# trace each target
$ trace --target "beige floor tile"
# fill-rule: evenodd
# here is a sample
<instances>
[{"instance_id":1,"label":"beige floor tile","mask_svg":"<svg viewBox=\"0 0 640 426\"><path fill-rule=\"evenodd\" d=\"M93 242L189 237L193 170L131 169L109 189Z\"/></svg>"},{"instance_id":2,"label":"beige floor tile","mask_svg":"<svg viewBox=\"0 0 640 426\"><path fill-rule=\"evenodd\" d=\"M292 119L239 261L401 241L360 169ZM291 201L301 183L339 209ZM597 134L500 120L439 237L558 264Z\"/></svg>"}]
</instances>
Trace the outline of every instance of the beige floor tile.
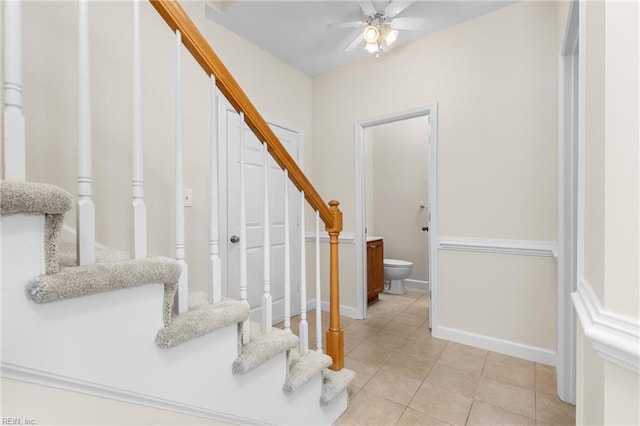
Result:
<instances>
[{"instance_id":1,"label":"beige floor tile","mask_svg":"<svg viewBox=\"0 0 640 426\"><path fill-rule=\"evenodd\" d=\"M482 371L487 354L488 351L464 345L450 342L440 356L439 361L446 364L459 369L469 371L479 375Z\"/></svg>"},{"instance_id":2,"label":"beige floor tile","mask_svg":"<svg viewBox=\"0 0 640 426\"><path fill-rule=\"evenodd\" d=\"M381 317L373 316L369 316L365 321L366 326L370 327L378 331L380 330L388 324L394 317L386 316L379 316Z\"/></svg>"},{"instance_id":3,"label":"beige floor tile","mask_svg":"<svg viewBox=\"0 0 640 426\"><path fill-rule=\"evenodd\" d=\"M344 316L340 316L340 321L343 328L355 321L357 319ZM328 311L325 319L325 315L324 317L325 312L323 312L323 320L322 318L323 323L329 324L329 320Z\"/></svg>"},{"instance_id":4,"label":"beige floor tile","mask_svg":"<svg viewBox=\"0 0 640 426\"><path fill-rule=\"evenodd\" d=\"M412 305L405 309L404 312L405 313L413 315L420 316L426 319L428 318L428 309L425 307Z\"/></svg>"},{"instance_id":5,"label":"beige floor tile","mask_svg":"<svg viewBox=\"0 0 640 426\"><path fill-rule=\"evenodd\" d=\"M362 389L350 402L349 408L343 416L343 420L347 421L355 425L364 425L368 426L375 425L394 425L398 420L406 407L366 391Z\"/></svg>"},{"instance_id":6,"label":"beige floor tile","mask_svg":"<svg viewBox=\"0 0 640 426\"><path fill-rule=\"evenodd\" d=\"M532 418L526 417L485 403L477 400L473 402L467 425L536 425L536 421Z\"/></svg>"},{"instance_id":7,"label":"beige floor tile","mask_svg":"<svg viewBox=\"0 0 640 426\"><path fill-rule=\"evenodd\" d=\"M402 312L395 317L394 320L395 321L415 326L421 326L428 320L424 316L420 316L414 315L404 312Z\"/></svg>"},{"instance_id":8,"label":"beige floor tile","mask_svg":"<svg viewBox=\"0 0 640 426\"><path fill-rule=\"evenodd\" d=\"M353 423L349 422L344 419L346 416L347 412L345 410L345 414L344 412L341 417L339 417L337 421L334 424L333 422L333 426L355 426Z\"/></svg>"},{"instance_id":9,"label":"beige floor tile","mask_svg":"<svg viewBox=\"0 0 640 426\"><path fill-rule=\"evenodd\" d=\"M382 370L387 370L392 372L397 375L415 379L422 381L427 375L433 366L435 362L399 353L395 353L387 362L383 367Z\"/></svg>"},{"instance_id":10,"label":"beige floor tile","mask_svg":"<svg viewBox=\"0 0 640 426\"><path fill-rule=\"evenodd\" d=\"M476 399L486 402L490 404L527 417L535 418L535 395L533 391L513 385L482 377L476 395Z\"/></svg>"},{"instance_id":11,"label":"beige floor tile","mask_svg":"<svg viewBox=\"0 0 640 426\"><path fill-rule=\"evenodd\" d=\"M553 396L541 393L536 393L536 419L551 425L575 425L575 406L561 401L557 396Z\"/></svg>"},{"instance_id":12,"label":"beige floor tile","mask_svg":"<svg viewBox=\"0 0 640 426\"><path fill-rule=\"evenodd\" d=\"M411 297L406 297L406 295L399 295L384 293L379 295L380 300L384 302L389 302L407 306L413 304L416 299Z\"/></svg>"},{"instance_id":13,"label":"beige floor tile","mask_svg":"<svg viewBox=\"0 0 640 426\"><path fill-rule=\"evenodd\" d=\"M389 349L373 345L366 341L350 352L349 356L364 362L375 367L381 367L386 361L390 359L393 354Z\"/></svg>"},{"instance_id":14,"label":"beige floor tile","mask_svg":"<svg viewBox=\"0 0 640 426\"><path fill-rule=\"evenodd\" d=\"M409 339L407 342L402 348L398 349L398 352L424 359L434 360L434 361L438 359L448 343L444 340L433 338L421 340Z\"/></svg>"},{"instance_id":15,"label":"beige floor tile","mask_svg":"<svg viewBox=\"0 0 640 426\"><path fill-rule=\"evenodd\" d=\"M344 333L345 339L350 339L365 340L369 337L377 332L377 329L367 326L362 320L358 320L347 326L343 329Z\"/></svg>"},{"instance_id":16,"label":"beige floor tile","mask_svg":"<svg viewBox=\"0 0 640 426\"><path fill-rule=\"evenodd\" d=\"M452 392L457 393L470 398L474 398L480 379L480 375L448 366L438 361L432 368L424 382L425 384L435 388L446 389Z\"/></svg>"},{"instance_id":17,"label":"beige floor tile","mask_svg":"<svg viewBox=\"0 0 640 426\"><path fill-rule=\"evenodd\" d=\"M344 344L344 354L347 355L360 345L365 340L361 340L353 338L347 338L345 335Z\"/></svg>"},{"instance_id":18,"label":"beige floor tile","mask_svg":"<svg viewBox=\"0 0 640 426\"><path fill-rule=\"evenodd\" d=\"M416 299L426 296L428 294L428 290L422 288L409 286L406 286L406 292L405 297L410 297Z\"/></svg>"},{"instance_id":19,"label":"beige floor tile","mask_svg":"<svg viewBox=\"0 0 640 426\"><path fill-rule=\"evenodd\" d=\"M423 308L428 308L429 306L429 298L425 296L424 296L420 298L416 300L416 301L412 306Z\"/></svg>"},{"instance_id":20,"label":"beige floor tile","mask_svg":"<svg viewBox=\"0 0 640 426\"><path fill-rule=\"evenodd\" d=\"M414 334L417 330L418 326L411 325L396 321L397 320L392 320L386 324L381 330L382 331L387 332L392 334L396 334L408 337Z\"/></svg>"},{"instance_id":21,"label":"beige floor tile","mask_svg":"<svg viewBox=\"0 0 640 426\"><path fill-rule=\"evenodd\" d=\"M405 411L399 420L396 424L398 425L417 426L446 426L450 424L435 418L416 410L407 407Z\"/></svg>"},{"instance_id":22,"label":"beige floor tile","mask_svg":"<svg viewBox=\"0 0 640 426\"><path fill-rule=\"evenodd\" d=\"M363 389L369 392L393 401L405 406L410 402L421 384L421 380L400 376L389 370L381 369L367 383Z\"/></svg>"},{"instance_id":23,"label":"beige floor tile","mask_svg":"<svg viewBox=\"0 0 640 426\"><path fill-rule=\"evenodd\" d=\"M487 357L482 374L485 377L533 390L534 384L534 375L535 371L533 362L501 354L490 352Z\"/></svg>"},{"instance_id":24,"label":"beige floor tile","mask_svg":"<svg viewBox=\"0 0 640 426\"><path fill-rule=\"evenodd\" d=\"M414 339L427 340L431 339L432 337L431 331L429 327L427 322L425 322L424 325L419 327L414 334L410 337Z\"/></svg>"},{"instance_id":25,"label":"beige floor tile","mask_svg":"<svg viewBox=\"0 0 640 426\"><path fill-rule=\"evenodd\" d=\"M539 369L535 371L535 391L538 392L554 396L557 395L557 388L555 368L552 372L545 370Z\"/></svg>"},{"instance_id":26,"label":"beige floor tile","mask_svg":"<svg viewBox=\"0 0 640 426\"><path fill-rule=\"evenodd\" d=\"M352 384L357 387L362 388L380 368L372 366L364 362L347 356L345 359L345 366L346 368L355 372L356 376Z\"/></svg>"},{"instance_id":27,"label":"beige floor tile","mask_svg":"<svg viewBox=\"0 0 640 426\"><path fill-rule=\"evenodd\" d=\"M348 388L349 400L352 400L355 395L362 389L352 384Z\"/></svg>"},{"instance_id":28,"label":"beige floor tile","mask_svg":"<svg viewBox=\"0 0 640 426\"><path fill-rule=\"evenodd\" d=\"M454 425L464 425L466 421L473 399L442 389L433 388L424 383L418 391L408 406L426 414Z\"/></svg>"},{"instance_id":29,"label":"beige floor tile","mask_svg":"<svg viewBox=\"0 0 640 426\"><path fill-rule=\"evenodd\" d=\"M381 300L374 304L368 306L367 311L367 316L374 315L393 317L405 310L408 304L396 303L392 300L381 299Z\"/></svg>"},{"instance_id":30,"label":"beige floor tile","mask_svg":"<svg viewBox=\"0 0 640 426\"><path fill-rule=\"evenodd\" d=\"M402 336L381 331L369 337L366 341L369 344L389 349L399 349L407 343L408 339L407 337Z\"/></svg>"},{"instance_id":31,"label":"beige floor tile","mask_svg":"<svg viewBox=\"0 0 640 426\"><path fill-rule=\"evenodd\" d=\"M538 363L535 363L535 367L536 371L540 370L549 372L550 373L554 373L555 375L555 367L542 364Z\"/></svg>"}]
</instances>

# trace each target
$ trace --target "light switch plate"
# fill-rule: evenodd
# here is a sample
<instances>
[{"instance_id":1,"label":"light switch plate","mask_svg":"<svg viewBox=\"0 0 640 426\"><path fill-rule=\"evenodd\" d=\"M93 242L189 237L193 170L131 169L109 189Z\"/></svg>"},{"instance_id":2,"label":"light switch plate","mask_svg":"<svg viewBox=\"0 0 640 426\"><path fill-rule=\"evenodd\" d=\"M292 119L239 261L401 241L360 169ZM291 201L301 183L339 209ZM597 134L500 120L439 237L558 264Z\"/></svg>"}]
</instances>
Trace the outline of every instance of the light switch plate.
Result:
<instances>
[{"instance_id":1,"label":"light switch plate","mask_svg":"<svg viewBox=\"0 0 640 426\"><path fill-rule=\"evenodd\" d=\"M193 205L193 190L189 188L185 188L184 191L184 206L187 207L192 207Z\"/></svg>"}]
</instances>

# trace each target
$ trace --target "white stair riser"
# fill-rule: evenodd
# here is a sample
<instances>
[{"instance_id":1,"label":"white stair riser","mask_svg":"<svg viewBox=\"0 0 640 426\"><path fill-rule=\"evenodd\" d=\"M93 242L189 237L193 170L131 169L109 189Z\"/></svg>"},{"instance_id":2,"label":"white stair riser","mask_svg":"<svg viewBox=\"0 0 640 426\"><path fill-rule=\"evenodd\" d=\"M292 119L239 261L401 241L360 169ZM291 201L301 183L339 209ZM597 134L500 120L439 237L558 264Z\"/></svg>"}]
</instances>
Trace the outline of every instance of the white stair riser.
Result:
<instances>
[{"instance_id":1,"label":"white stair riser","mask_svg":"<svg viewBox=\"0 0 640 426\"><path fill-rule=\"evenodd\" d=\"M40 305L34 304L25 297L24 288L28 281L43 270L43 253L44 221L41 216L16 215L18 220L3 216L2 229L3 280L2 317L2 355L3 375L41 383L88 393L138 401L166 401L167 408L181 407L179 411L219 418L221 413L239 419L277 424L331 424L346 408L347 396L326 408L320 407L321 380L319 375L293 395L285 395L280 391L286 377L286 355L280 355L243 377L232 376L231 365L237 354L237 326L227 327L169 350L159 349L154 343L155 334L162 326L163 285L155 284Z\"/></svg>"}]
</instances>

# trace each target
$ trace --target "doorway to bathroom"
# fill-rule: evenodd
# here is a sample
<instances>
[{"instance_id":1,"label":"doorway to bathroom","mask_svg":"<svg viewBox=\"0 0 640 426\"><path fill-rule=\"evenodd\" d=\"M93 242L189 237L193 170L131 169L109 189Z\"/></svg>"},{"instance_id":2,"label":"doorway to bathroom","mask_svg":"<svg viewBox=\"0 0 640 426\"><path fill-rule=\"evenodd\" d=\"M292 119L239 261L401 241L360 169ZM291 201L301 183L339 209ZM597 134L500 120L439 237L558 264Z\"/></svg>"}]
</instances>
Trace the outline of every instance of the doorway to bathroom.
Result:
<instances>
[{"instance_id":1,"label":"doorway to bathroom","mask_svg":"<svg viewBox=\"0 0 640 426\"><path fill-rule=\"evenodd\" d=\"M370 294L367 290L367 241L383 241L384 259L394 259L412 263L411 273L404 281L406 288L417 287L429 290L429 327L437 323L437 262L437 104L430 105L385 116L355 122L356 184L356 259L357 307L360 318L365 318Z\"/></svg>"}]
</instances>

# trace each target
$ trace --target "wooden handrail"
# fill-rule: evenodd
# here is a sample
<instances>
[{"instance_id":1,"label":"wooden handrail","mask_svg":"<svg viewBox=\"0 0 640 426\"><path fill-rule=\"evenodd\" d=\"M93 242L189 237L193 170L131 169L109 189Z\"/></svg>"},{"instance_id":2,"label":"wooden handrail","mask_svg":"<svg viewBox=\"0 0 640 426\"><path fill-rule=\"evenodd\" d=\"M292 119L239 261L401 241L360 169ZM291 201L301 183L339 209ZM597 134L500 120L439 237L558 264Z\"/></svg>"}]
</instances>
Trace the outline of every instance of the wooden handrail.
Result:
<instances>
[{"instance_id":1,"label":"wooden handrail","mask_svg":"<svg viewBox=\"0 0 640 426\"><path fill-rule=\"evenodd\" d=\"M181 32L183 43L208 76L212 74L216 77L216 86L238 112L244 112L246 123L260 141L266 144L269 152L281 168L288 170L289 177L299 191L304 191L305 197L309 204L320 213L321 218L327 227L333 227L334 215L296 163L252 103L184 10L176 0L148 0L172 30Z\"/></svg>"},{"instance_id":2,"label":"wooden handrail","mask_svg":"<svg viewBox=\"0 0 640 426\"><path fill-rule=\"evenodd\" d=\"M339 235L342 230L342 213L338 207L339 202L333 200L326 204L252 103L181 6L177 0L148 0L173 31L180 31L183 44L199 64L208 77L214 74L216 86L240 115L244 115L244 121L260 141L266 145L268 151L280 167L288 173L289 178L299 190L304 192L305 199L319 214L330 237L330 324L327 333L327 353L333 360L330 369L339 370L344 367L344 333L340 325L338 251Z\"/></svg>"}]
</instances>

